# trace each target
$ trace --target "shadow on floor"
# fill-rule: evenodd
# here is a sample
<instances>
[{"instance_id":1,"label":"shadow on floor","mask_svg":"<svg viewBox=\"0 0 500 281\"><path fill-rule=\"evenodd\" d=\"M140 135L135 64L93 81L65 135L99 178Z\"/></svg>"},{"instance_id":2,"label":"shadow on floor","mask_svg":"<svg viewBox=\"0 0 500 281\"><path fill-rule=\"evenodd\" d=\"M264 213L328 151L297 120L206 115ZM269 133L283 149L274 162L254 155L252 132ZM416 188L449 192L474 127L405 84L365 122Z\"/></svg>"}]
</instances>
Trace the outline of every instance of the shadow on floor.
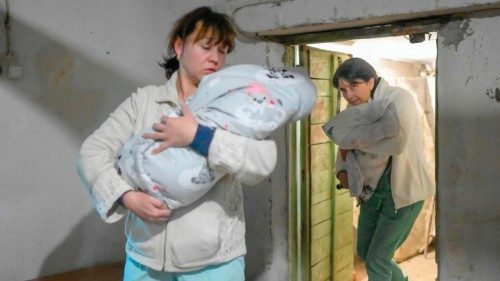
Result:
<instances>
[{"instance_id":1,"label":"shadow on floor","mask_svg":"<svg viewBox=\"0 0 500 281\"><path fill-rule=\"evenodd\" d=\"M38 276L50 276L59 273L68 271L68 269L74 269L92 267L98 267L102 265L119 262L125 258L125 238L123 234L123 221L112 224L106 224L102 222L95 212L91 212L84 217L73 229L59 245L46 257L40 270ZM86 279L70 279L73 280L88 280ZM104 280L113 280L111 279L101 279ZM71 280L69 279L60 279L63 280Z\"/></svg>"},{"instance_id":2,"label":"shadow on floor","mask_svg":"<svg viewBox=\"0 0 500 281\"><path fill-rule=\"evenodd\" d=\"M123 270L124 262L118 262L100 266L94 267L73 271L40 278L29 280L30 281L117 281L122 280L123 274Z\"/></svg>"}]
</instances>

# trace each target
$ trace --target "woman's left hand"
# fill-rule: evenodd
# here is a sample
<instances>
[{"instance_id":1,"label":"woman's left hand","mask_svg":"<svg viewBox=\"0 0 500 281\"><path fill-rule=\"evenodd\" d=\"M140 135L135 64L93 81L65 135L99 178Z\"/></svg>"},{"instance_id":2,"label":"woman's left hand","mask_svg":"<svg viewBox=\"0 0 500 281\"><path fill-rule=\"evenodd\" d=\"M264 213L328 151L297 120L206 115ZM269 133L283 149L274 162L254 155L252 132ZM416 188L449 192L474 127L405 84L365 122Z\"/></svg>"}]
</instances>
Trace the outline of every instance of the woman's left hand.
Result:
<instances>
[{"instance_id":1,"label":"woman's left hand","mask_svg":"<svg viewBox=\"0 0 500 281\"><path fill-rule=\"evenodd\" d=\"M183 147L191 144L196 134L198 124L194 116L186 104L181 104L183 115L178 117L161 116L161 123L156 123L153 125L154 133L148 133L143 135L144 138L151 139L160 140L162 141L160 145L152 151L153 154L157 154L170 147Z\"/></svg>"}]
</instances>

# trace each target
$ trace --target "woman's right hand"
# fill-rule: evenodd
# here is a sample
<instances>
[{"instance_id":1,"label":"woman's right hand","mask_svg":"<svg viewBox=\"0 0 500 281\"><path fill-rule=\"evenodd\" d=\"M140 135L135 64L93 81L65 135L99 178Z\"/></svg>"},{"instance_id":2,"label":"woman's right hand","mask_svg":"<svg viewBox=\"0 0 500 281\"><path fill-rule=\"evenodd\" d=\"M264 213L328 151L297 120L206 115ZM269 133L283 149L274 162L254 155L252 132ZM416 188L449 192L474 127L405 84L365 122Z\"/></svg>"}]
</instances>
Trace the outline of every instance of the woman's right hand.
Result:
<instances>
[{"instance_id":1,"label":"woman's right hand","mask_svg":"<svg viewBox=\"0 0 500 281\"><path fill-rule=\"evenodd\" d=\"M192 143L197 131L198 124L193 114L186 104L181 104L182 116L175 117L161 116L161 122L153 124L154 133L147 133L143 135L144 138L158 140L162 142L152 151L152 154L157 154L170 147L182 147L190 145Z\"/></svg>"},{"instance_id":2,"label":"woman's right hand","mask_svg":"<svg viewBox=\"0 0 500 281\"><path fill-rule=\"evenodd\" d=\"M142 220L148 223L153 224L159 224L163 223L167 221L171 214L172 210L166 206L164 202L146 193L139 191L129 191L124 194L122 198L123 204L125 207L131 211Z\"/></svg>"}]
</instances>

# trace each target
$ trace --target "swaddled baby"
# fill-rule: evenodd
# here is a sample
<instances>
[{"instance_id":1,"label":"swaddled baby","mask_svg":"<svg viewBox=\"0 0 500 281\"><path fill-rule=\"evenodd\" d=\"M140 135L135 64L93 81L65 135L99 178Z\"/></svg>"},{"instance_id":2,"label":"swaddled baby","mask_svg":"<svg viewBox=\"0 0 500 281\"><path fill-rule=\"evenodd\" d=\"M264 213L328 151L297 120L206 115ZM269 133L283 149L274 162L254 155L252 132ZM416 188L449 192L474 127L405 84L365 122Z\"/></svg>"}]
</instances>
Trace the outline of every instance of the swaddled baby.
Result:
<instances>
[{"instance_id":1,"label":"swaddled baby","mask_svg":"<svg viewBox=\"0 0 500 281\"><path fill-rule=\"evenodd\" d=\"M360 203L368 200L374 192L379 180L383 173L389 161L389 155L379 155L363 152L363 148L367 147L383 139L397 136L399 128L399 117L395 106L387 99L376 100L360 105L349 107L332 118L333 119L323 125L323 129L328 136L341 148L351 150L346 154L345 165L345 169L348 175L348 184L351 197L356 197Z\"/></svg>"},{"instance_id":2,"label":"swaddled baby","mask_svg":"<svg viewBox=\"0 0 500 281\"><path fill-rule=\"evenodd\" d=\"M227 130L240 135L256 139L263 139L289 121L301 119L309 114L316 102L316 89L305 72L297 69L292 70L269 68L256 65L235 65L203 77L196 92L187 104L199 123L209 127ZM187 147L181 148L170 148L154 156L151 152L157 146L154 140L144 139L141 132L129 140L118 153L116 164L123 178L134 187L142 190L162 200L172 209L188 205L203 196L225 173L210 168L206 158Z\"/></svg>"}]
</instances>

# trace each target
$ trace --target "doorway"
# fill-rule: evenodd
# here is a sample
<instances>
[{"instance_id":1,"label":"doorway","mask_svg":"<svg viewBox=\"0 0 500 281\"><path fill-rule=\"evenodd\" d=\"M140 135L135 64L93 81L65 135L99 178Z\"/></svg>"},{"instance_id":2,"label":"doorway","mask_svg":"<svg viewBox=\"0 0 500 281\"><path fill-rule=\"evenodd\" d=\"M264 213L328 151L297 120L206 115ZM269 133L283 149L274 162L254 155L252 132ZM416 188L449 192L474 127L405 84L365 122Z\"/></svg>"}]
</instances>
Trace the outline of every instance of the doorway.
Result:
<instances>
[{"instance_id":1,"label":"doorway","mask_svg":"<svg viewBox=\"0 0 500 281\"><path fill-rule=\"evenodd\" d=\"M290 257L293 280L367 280L366 272L363 264L355 255L357 219L360 209L346 191L339 191L334 188L337 182L329 171L334 170L337 147L321 135L321 125L338 112L346 107L346 103L331 85L331 77L340 63L350 57L361 57L373 65L379 75L385 79L392 85L405 88L416 97L424 111L434 137L435 119L435 102L436 32L425 33L424 40L418 44L411 44L408 36L386 37L348 40L315 44L306 44L288 47L287 54L293 53L294 64L306 67L318 90L318 101L310 117L291 128L289 138L289 154L291 162L290 184L297 186L290 192ZM437 280L437 268L433 243L435 236L435 225L434 198L426 200L424 207L407 240L396 253L395 259L413 281Z\"/></svg>"}]
</instances>

